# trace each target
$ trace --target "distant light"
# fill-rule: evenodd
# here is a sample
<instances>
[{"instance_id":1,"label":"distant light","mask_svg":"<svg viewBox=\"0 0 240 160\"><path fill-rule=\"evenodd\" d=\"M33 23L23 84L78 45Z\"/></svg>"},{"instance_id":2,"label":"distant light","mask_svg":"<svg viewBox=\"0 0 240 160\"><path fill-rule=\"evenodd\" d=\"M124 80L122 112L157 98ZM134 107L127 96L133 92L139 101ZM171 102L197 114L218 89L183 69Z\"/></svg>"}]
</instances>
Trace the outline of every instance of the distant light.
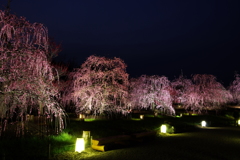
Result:
<instances>
[{"instance_id":1,"label":"distant light","mask_svg":"<svg viewBox=\"0 0 240 160\"><path fill-rule=\"evenodd\" d=\"M143 119L144 117L144 115L140 115L140 119Z\"/></svg>"},{"instance_id":2,"label":"distant light","mask_svg":"<svg viewBox=\"0 0 240 160\"><path fill-rule=\"evenodd\" d=\"M182 116L182 112L180 115L176 115L177 118L181 118Z\"/></svg>"},{"instance_id":3,"label":"distant light","mask_svg":"<svg viewBox=\"0 0 240 160\"><path fill-rule=\"evenodd\" d=\"M161 125L160 130L161 133L166 133L167 130L167 126L165 125Z\"/></svg>"},{"instance_id":4,"label":"distant light","mask_svg":"<svg viewBox=\"0 0 240 160\"><path fill-rule=\"evenodd\" d=\"M89 119L85 119L83 120L87 122L96 121L96 119L92 118L87 118Z\"/></svg>"},{"instance_id":5,"label":"distant light","mask_svg":"<svg viewBox=\"0 0 240 160\"><path fill-rule=\"evenodd\" d=\"M76 152L81 152L85 150L84 138L77 138L76 142L75 151Z\"/></svg>"},{"instance_id":6,"label":"distant light","mask_svg":"<svg viewBox=\"0 0 240 160\"><path fill-rule=\"evenodd\" d=\"M201 124L202 127L206 127L206 123L207 125L206 121L202 121Z\"/></svg>"},{"instance_id":7,"label":"distant light","mask_svg":"<svg viewBox=\"0 0 240 160\"><path fill-rule=\"evenodd\" d=\"M83 114L79 114L79 119L83 120L84 118L85 120L85 115Z\"/></svg>"}]
</instances>

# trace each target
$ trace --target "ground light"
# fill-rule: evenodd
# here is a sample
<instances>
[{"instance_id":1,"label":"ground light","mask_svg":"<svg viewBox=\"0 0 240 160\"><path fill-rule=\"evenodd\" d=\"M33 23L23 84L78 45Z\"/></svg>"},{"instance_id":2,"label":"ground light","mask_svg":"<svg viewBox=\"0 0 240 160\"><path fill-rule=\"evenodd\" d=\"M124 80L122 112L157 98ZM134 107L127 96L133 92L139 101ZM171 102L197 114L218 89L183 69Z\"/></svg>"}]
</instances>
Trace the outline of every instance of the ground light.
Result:
<instances>
[{"instance_id":1,"label":"ground light","mask_svg":"<svg viewBox=\"0 0 240 160\"><path fill-rule=\"evenodd\" d=\"M160 130L161 133L166 133L167 130L167 126L165 125L161 125Z\"/></svg>"},{"instance_id":2,"label":"ground light","mask_svg":"<svg viewBox=\"0 0 240 160\"><path fill-rule=\"evenodd\" d=\"M75 152L79 152L79 153L85 150L85 147L84 138L77 138L75 148Z\"/></svg>"},{"instance_id":3,"label":"ground light","mask_svg":"<svg viewBox=\"0 0 240 160\"><path fill-rule=\"evenodd\" d=\"M87 122L97 121L96 120L95 118L88 118L86 119L85 117L84 121Z\"/></svg>"},{"instance_id":4,"label":"ground light","mask_svg":"<svg viewBox=\"0 0 240 160\"><path fill-rule=\"evenodd\" d=\"M174 117L181 118L182 116L182 114L178 115L177 115Z\"/></svg>"},{"instance_id":5,"label":"ground light","mask_svg":"<svg viewBox=\"0 0 240 160\"><path fill-rule=\"evenodd\" d=\"M79 114L79 119L84 120L85 119L85 115L83 114Z\"/></svg>"},{"instance_id":6,"label":"ground light","mask_svg":"<svg viewBox=\"0 0 240 160\"><path fill-rule=\"evenodd\" d=\"M140 119L144 119L144 115L140 115Z\"/></svg>"},{"instance_id":7,"label":"ground light","mask_svg":"<svg viewBox=\"0 0 240 160\"><path fill-rule=\"evenodd\" d=\"M240 126L240 119L237 120L237 125Z\"/></svg>"},{"instance_id":8,"label":"ground light","mask_svg":"<svg viewBox=\"0 0 240 160\"><path fill-rule=\"evenodd\" d=\"M207 124L206 121L202 121L201 124L202 127L206 127Z\"/></svg>"}]
</instances>

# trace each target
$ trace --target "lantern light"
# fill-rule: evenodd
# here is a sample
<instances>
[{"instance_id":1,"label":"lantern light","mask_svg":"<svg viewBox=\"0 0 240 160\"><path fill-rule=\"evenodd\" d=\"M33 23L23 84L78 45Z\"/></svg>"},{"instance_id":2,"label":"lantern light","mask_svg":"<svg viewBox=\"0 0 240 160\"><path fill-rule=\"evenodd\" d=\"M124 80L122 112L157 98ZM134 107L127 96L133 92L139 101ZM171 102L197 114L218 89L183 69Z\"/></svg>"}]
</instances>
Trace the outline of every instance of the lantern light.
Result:
<instances>
[{"instance_id":1,"label":"lantern light","mask_svg":"<svg viewBox=\"0 0 240 160\"><path fill-rule=\"evenodd\" d=\"M84 120L85 119L85 115L83 114L79 114L79 119Z\"/></svg>"},{"instance_id":2,"label":"lantern light","mask_svg":"<svg viewBox=\"0 0 240 160\"><path fill-rule=\"evenodd\" d=\"M238 126L240 125L240 118L237 122Z\"/></svg>"},{"instance_id":3,"label":"lantern light","mask_svg":"<svg viewBox=\"0 0 240 160\"><path fill-rule=\"evenodd\" d=\"M143 119L144 117L144 115L140 115L140 119Z\"/></svg>"},{"instance_id":4,"label":"lantern light","mask_svg":"<svg viewBox=\"0 0 240 160\"><path fill-rule=\"evenodd\" d=\"M165 125L161 125L160 130L161 133L166 133L167 131L167 126Z\"/></svg>"},{"instance_id":5,"label":"lantern light","mask_svg":"<svg viewBox=\"0 0 240 160\"><path fill-rule=\"evenodd\" d=\"M202 127L206 127L207 124L206 121L202 121L201 124Z\"/></svg>"},{"instance_id":6,"label":"lantern light","mask_svg":"<svg viewBox=\"0 0 240 160\"><path fill-rule=\"evenodd\" d=\"M85 150L85 147L84 138L77 138L76 142L75 151L75 152L79 152L79 153Z\"/></svg>"}]
</instances>

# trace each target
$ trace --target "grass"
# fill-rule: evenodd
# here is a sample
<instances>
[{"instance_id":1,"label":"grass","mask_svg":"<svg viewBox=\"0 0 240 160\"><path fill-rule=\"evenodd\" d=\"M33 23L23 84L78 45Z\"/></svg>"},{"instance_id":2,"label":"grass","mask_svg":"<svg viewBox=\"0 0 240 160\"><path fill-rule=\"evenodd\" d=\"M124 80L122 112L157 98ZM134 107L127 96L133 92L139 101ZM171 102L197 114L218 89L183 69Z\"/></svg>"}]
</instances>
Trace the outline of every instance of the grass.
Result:
<instances>
[{"instance_id":1,"label":"grass","mask_svg":"<svg viewBox=\"0 0 240 160\"><path fill-rule=\"evenodd\" d=\"M13 138L1 138L0 151L1 155L0 159L15 159L15 156L18 156L18 160L21 159L46 159L49 157L55 157L55 159L59 159L56 157L63 157L69 154L68 158L72 156L76 158L80 155L73 152L74 150L76 138L81 137L83 131L90 131L93 139L117 135L128 134L157 130L159 130L160 125L164 123L168 123L174 126L176 132L177 133L167 138L169 142L174 143L174 139L177 141L175 142L182 141L177 138L173 136L179 134L185 135L186 140L191 137L191 134L186 134L184 133L195 132L196 128L195 126L200 125L201 120L206 120L209 127L228 127L234 125L234 119L224 116L200 115L176 117L170 117L162 116L154 117L151 115L145 115L143 120L139 120L139 115L133 115L132 119L116 119L112 120L104 119L85 119L85 121L81 121L76 119L71 119L66 129L61 134L57 135L50 136L46 138L33 137ZM81 155L93 153L97 155L100 153L98 152L92 151L90 152L80 153ZM144 144L144 146L148 146L148 144ZM171 139L169 138L174 137Z\"/></svg>"}]
</instances>

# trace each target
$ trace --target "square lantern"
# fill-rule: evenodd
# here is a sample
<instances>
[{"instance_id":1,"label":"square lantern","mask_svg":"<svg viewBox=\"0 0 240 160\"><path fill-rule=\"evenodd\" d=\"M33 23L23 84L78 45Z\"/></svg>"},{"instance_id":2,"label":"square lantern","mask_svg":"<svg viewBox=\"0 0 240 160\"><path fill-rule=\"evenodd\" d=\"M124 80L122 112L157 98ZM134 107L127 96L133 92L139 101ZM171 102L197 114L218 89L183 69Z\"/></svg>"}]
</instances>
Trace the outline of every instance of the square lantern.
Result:
<instances>
[{"instance_id":1,"label":"square lantern","mask_svg":"<svg viewBox=\"0 0 240 160\"><path fill-rule=\"evenodd\" d=\"M79 119L84 120L85 118L85 114L79 114Z\"/></svg>"},{"instance_id":2,"label":"square lantern","mask_svg":"<svg viewBox=\"0 0 240 160\"><path fill-rule=\"evenodd\" d=\"M237 121L237 125L240 126L240 119L238 120Z\"/></svg>"},{"instance_id":3,"label":"square lantern","mask_svg":"<svg viewBox=\"0 0 240 160\"><path fill-rule=\"evenodd\" d=\"M85 147L84 138L77 138L75 148L75 152L79 152L79 153L85 150Z\"/></svg>"},{"instance_id":4,"label":"square lantern","mask_svg":"<svg viewBox=\"0 0 240 160\"><path fill-rule=\"evenodd\" d=\"M167 127L164 123L163 125L161 125L160 129L160 133L166 133L167 131Z\"/></svg>"},{"instance_id":5,"label":"square lantern","mask_svg":"<svg viewBox=\"0 0 240 160\"><path fill-rule=\"evenodd\" d=\"M173 134L175 130L174 128L175 127L169 124L165 123L166 124L162 124L160 128L160 133L164 133Z\"/></svg>"},{"instance_id":6,"label":"square lantern","mask_svg":"<svg viewBox=\"0 0 240 160\"><path fill-rule=\"evenodd\" d=\"M207 124L206 121L202 121L201 124L202 127L206 127Z\"/></svg>"}]
</instances>

